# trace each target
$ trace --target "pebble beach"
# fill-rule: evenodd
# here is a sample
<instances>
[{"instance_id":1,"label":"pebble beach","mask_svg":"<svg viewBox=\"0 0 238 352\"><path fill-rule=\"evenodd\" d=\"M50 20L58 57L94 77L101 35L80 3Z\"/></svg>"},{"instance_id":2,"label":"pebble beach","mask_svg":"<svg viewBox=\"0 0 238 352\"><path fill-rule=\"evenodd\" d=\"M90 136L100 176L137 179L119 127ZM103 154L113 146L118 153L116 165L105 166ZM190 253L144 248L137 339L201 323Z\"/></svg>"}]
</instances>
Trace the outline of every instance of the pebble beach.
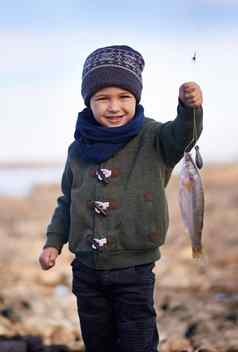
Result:
<instances>
[{"instance_id":1,"label":"pebble beach","mask_svg":"<svg viewBox=\"0 0 238 352\"><path fill-rule=\"evenodd\" d=\"M155 300L160 336L160 352L205 351L233 352L238 351L238 232L237 228L238 212L238 163L224 165L208 165L201 172L205 193L205 214L203 236L203 258L199 261L192 259L190 240L186 232L180 216L178 204L178 175L173 175L167 189L170 214L170 225L165 245L161 248L162 257L156 264L154 270L156 277ZM71 263L73 256L66 245L57 260L56 266L48 271L42 271L38 263L38 258L44 241L45 231L60 192L59 183L45 184L35 185L27 195L4 195L0 197L0 352L35 352L84 351L78 318L75 298L71 291L72 282Z\"/></svg>"}]
</instances>

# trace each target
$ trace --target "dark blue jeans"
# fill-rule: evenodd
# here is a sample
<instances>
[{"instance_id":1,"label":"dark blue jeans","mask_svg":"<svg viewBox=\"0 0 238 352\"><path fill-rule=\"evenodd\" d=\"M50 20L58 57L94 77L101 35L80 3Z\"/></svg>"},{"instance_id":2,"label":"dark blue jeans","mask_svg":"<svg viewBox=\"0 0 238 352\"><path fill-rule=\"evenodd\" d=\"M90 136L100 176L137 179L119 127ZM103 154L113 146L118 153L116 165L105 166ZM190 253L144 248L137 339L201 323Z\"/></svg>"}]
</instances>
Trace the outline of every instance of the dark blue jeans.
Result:
<instances>
[{"instance_id":1,"label":"dark blue jeans","mask_svg":"<svg viewBox=\"0 0 238 352\"><path fill-rule=\"evenodd\" d=\"M77 299L77 305L82 335L87 352L97 352L102 349L105 352L157 352L157 347L159 343L159 338L156 325L156 314L154 308L153 292L155 279L152 271L154 263L116 270L95 270L81 264L76 257L72 263L73 276L72 291L75 295Z\"/></svg>"}]
</instances>

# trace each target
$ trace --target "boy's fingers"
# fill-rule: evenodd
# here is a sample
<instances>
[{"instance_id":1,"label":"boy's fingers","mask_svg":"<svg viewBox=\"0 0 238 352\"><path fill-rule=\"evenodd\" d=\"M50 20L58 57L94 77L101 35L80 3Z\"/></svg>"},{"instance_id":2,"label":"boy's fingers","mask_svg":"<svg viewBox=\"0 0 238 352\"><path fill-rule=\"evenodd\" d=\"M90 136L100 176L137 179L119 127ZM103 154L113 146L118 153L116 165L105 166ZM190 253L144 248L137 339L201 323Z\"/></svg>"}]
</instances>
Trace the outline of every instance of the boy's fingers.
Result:
<instances>
[{"instance_id":1,"label":"boy's fingers","mask_svg":"<svg viewBox=\"0 0 238 352\"><path fill-rule=\"evenodd\" d=\"M184 94L187 93L201 94L201 89L199 85L197 83L193 82L187 82L189 83L184 83L182 86L182 87Z\"/></svg>"},{"instance_id":2,"label":"boy's fingers","mask_svg":"<svg viewBox=\"0 0 238 352\"><path fill-rule=\"evenodd\" d=\"M49 265L44 261L40 261L41 268L44 270L48 270L49 269Z\"/></svg>"},{"instance_id":3,"label":"boy's fingers","mask_svg":"<svg viewBox=\"0 0 238 352\"><path fill-rule=\"evenodd\" d=\"M49 265L51 266L55 265L56 255L52 253L50 253L49 258Z\"/></svg>"},{"instance_id":4,"label":"boy's fingers","mask_svg":"<svg viewBox=\"0 0 238 352\"><path fill-rule=\"evenodd\" d=\"M183 87L184 92L187 93L191 93L195 91L196 89L197 88L193 86L185 87L187 86Z\"/></svg>"},{"instance_id":5,"label":"boy's fingers","mask_svg":"<svg viewBox=\"0 0 238 352\"><path fill-rule=\"evenodd\" d=\"M191 107L194 107L195 108L200 106L201 104L202 103L198 100L190 100L186 101L186 104Z\"/></svg>"},{"instance_id":6,"label":"boy's fingers","mask_svg":"<svg viewBox=\"0 0 238 352\"><path fill-rule=\"evenodd\" d=\"M54 266L55 264L56 259L58 255L58 252L56 251L45 251L40 255L39 260L40 265L43 270L47 270Z\"/></svg>"},{"instance_id":7,"label":"boy's fingers","mask_svg":"<svg viewBox=\"0 0 238 352\"><path fill-rule=\"evenodd\" d=\"M42 269L47 270L49 268L51 264L50 263L50 256L48 255L43 255L45 256L40 256L39 261L42 268Z\"/></svg>"},{"instance_id":8,"label":"boy's fingers","mask_svg":"<svg viewBox=\"0 0 238 352\"><path fill-rule=\"evenodd\" d=\"M48 266L54 266L55 262L53 259L50 259L48 264L50 265Z\"/></svg>"},{"instance_id":9,"label":"boy's fingers","mask_svg":"<svg viewBox=\"0 0 238 352\"><path fill-rule=\"evenodd\" d=\"M201 104L202 100L202 95L199 91L195 91L192 93L184 93L184 97L187 103L188 102L195 102L193 103L200 102Z\"/></svg>"},{"instance_id":10,"label":"boy's fingers","mask_svg":"<svg viewBox=\"0 0 238 352\"><path fill-rule=\"evenodd\" d=\"M42 268L42 269L46 270L48 266L48 263L46 259L45 258L41 258L40 263L40 264Z\"/></svg>"},{"instance_id":11,"label":"boy's fingers","mask_svg":"<svg viewBox=\"0 0 238 352\"><path fill-rule=\"evenodd\" d=\"M41 266L43 270L47 270L51 268L51 267L55 265L53 264L52 263L48 261L49 262L45 262L41 264Z\"/></svg>"},{"instance_id":12,"label":"boy's fingers","mask_svg":"<svg viewBox=\"0 0 238 352\"><path fill-rule=\"evenodd\" d=\"M191 93L184 93L184 97L187 99L191 99L195 97L195 94Z\"/></svg>"}]
</instances>

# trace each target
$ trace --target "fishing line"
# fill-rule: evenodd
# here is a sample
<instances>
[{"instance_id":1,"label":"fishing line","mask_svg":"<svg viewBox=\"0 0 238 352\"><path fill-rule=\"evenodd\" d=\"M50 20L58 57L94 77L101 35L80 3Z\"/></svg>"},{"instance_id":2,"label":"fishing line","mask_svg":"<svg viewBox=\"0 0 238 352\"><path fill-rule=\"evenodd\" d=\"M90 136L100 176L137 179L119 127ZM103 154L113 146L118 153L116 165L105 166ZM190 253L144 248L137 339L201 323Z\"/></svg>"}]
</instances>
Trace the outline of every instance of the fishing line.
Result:
<instances>
[{"instance_id":1,"label":"fishing line","mask_svg":"<svg viewBox=\"0 0 238 352\"><path fill-rule=\"evenodd\" d=\"M196 118L195 108L193 108L193 135L192 139L189 143L185 148L184 152L188 152L187 150L189 149L190 145L194 143L195 140L196 142L197 138L197 133Z\"/></svg>"},{"instance_id":2,"label":"fishing line","mask_svg":"<svg viewBox=\"0 0 238 352\"><path fill-rule=\"evenodd\" d=\"M190 152L188 150L193 143L197 141L198 137L196 121L196 112L194 107L193 110L193 135L192 139L185 148L184 153ZM203 161L199 150L199 146L197 144L195 147L195 154L196 152L195 160L196 164L199 169L201 169L203 165ZM192 59L195 64L196 62L196 51L195 51L193 56Z\"/></svg>"}]
</instances>

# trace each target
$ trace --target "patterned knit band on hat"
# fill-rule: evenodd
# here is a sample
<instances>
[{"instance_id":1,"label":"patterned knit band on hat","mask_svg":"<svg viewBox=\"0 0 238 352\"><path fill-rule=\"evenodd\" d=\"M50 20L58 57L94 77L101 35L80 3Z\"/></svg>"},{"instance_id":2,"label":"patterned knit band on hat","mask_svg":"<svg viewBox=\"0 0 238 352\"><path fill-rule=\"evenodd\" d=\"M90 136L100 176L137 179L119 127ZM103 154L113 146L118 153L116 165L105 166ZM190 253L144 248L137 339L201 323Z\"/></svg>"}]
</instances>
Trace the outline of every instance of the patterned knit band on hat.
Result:
<instances>
[{"instance_id":1,"label":"patterned knit band on hat","mask_svg":"<svg viewBox=\"0 0 238 352\"><path fill-rule=\"evenodd\" d=\"M142 73L145 63L141 54L130 47L122 45L115 45L97 49L87 57L83 67L81 93L86 105L89 106L90 99L98 90L112 86L116 86L129 91L135 96L137 103L139 103L143 86L142 81Z\"/></svg>"}]
</instances>

